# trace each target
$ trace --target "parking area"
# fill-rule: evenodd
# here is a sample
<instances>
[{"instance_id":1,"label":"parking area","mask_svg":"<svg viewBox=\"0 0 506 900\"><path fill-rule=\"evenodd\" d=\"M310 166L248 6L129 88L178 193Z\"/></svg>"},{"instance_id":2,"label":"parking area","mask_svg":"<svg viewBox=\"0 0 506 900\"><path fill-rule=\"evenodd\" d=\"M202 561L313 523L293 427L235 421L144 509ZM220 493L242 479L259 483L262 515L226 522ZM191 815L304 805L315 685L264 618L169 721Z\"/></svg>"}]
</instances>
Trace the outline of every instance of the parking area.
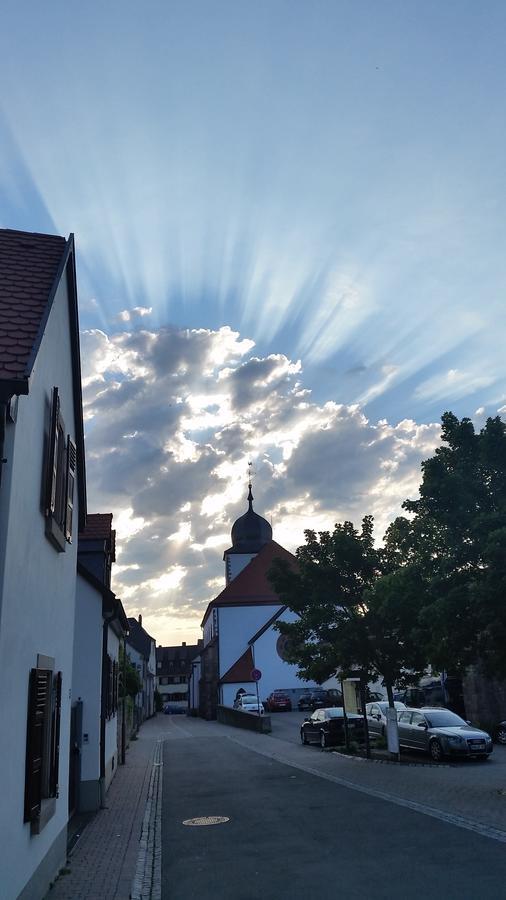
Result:
<instances>
[{"instance_id":1,"label":"parking area","mask_svg":"<svg viewBox=\"0 0 506 900\"><path fill-rule=\"evenodd\" d=\"M473 782L497 784L502 783L506 791L506 747L494 743L494 749L488 759L445 759L441 765L446 766L450 765L456 768L469 771L472 776ZM305 713L296 711L271 713L272 736L292 744L300 744L300 727L305 717ZM403 750L401 754L402 761L435 766L426 754ZM309 745L303 749L308 752L317 754L321 751L317 745Z\"/></svg>"}]
</instances>

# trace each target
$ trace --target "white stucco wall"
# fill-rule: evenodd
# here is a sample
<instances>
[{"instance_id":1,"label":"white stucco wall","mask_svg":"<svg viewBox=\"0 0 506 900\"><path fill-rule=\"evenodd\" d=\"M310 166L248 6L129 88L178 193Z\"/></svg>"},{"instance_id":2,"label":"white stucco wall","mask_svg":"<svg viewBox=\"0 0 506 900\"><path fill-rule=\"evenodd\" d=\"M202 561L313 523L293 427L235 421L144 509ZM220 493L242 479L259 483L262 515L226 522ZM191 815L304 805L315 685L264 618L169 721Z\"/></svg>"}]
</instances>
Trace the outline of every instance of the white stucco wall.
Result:
<instances>
[{"instance_id":1,"label":"white stucco wall","mask_svg":"<svg viewBox=\"0 0 506 900\"><path fill-rule=\"evenodd\" d=\"M278 654L276 647L280 634L272 625L255 643L252 648L255 666L263 673L259 684L260 700L265 700L272 691L276 690L317 687L316 683L303 681L297 677L297 666L286 662ZM287 610L282 614L281 621L292 622L297 619L297 615Z\"/></svg>"},{"instance_id":2,"label":"white stucco wall","mask_svg":"<svg viewBox=\"0 0 506 900\"><path fill-rule=\"evenodd\" d=\"M249 606L244 604L236 607L223 607L219 609L219 673L221 678L247 649L249 641L254 635L274 614L279 609L281 605Z\"/></svg>"},{"instance_id":3,"label":"white stucco wall","mask_svg":"<svg viewBox=\"0 0 506 900\"><path fill-rule=\"evenodd\" d=\"M81 781L98 780L100 775L100 728L102 649L102 594L89 584L81 575L77 575L75 633L73 671L73 700L83 700L82 714L83 745L81 751Z\"/></svg>"},{"instance_id":4,"label":"white stucco wall","mask_svg":"<svg viewBox=\"0 0 506 900\"><path fill-rule=\"evenodd\" d=\"M226 580L227 584L234 579L257 554L256 553L244 554L232 554L226 554Z\"/></svg>"},{"instance_id":5,"label":"white stucco wall","mask_svg":"<svg viewBox=\"0 0 506 900\"><path fill-rule=\"evenodd\" d=\"M69 743L77 542L78 498L76 490L74 513L74 543L66 545L66 552L58 553L46 537L44 516L41 511L41 491L43 472L44 433L48 423L52 388L56 385L60 390L61 410L67 432L75 438L69 323L65 279L63 279L53 305L31 379L29 395L19 399L17 424L10 426L7 450L9 477L2 482L0 502L4 516L7 503L8 529L1 547L0 571L2 602L0 625L0 704L4 725L0 730L0 868L2 874L2 892L5 897L17 897L67 823ZM59 768L59 797L56 801L56 812L38 836L30 836L30 825L23 823L28 682L30 669L37 665L37 653L55 658L55 671L62 671L62 697Z\"/></svg>"},{"instance_id":6,"label":"white stucco wall","mask_svg":"<svg viewBox=\"0 0 506 900\"><path fill-rule=\"evenodd\" d=\"M116 771L118 759L118 726L117 715L113 715L110 719L106 720L105 735L105 755L106 777L106 788L109 784L112 776ZM107 651L112 660L117 662L119 657L119 639L112 627L108 626L108 642ZM111 763L114 758L114 764Z\"/></svg>"}]
</instances>

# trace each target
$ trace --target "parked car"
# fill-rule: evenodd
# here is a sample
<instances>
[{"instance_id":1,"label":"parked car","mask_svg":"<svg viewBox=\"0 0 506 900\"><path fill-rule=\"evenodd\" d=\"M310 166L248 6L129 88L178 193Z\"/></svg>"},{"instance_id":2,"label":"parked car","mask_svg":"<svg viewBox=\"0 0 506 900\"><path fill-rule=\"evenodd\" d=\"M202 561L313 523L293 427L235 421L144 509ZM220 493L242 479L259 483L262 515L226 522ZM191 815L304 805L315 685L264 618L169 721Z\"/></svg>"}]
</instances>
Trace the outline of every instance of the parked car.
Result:
<instances>
[{"instance_id":1,"label":"parked car","mask_svg":"<svg viewBox=\"0 0 506 900\"><path fill-rule=\"evenodd\" d=\"M269 712L280 711L292 711L292 705L290 697L285 692L279 691L273 691L269 696L265 702L265 706Z\"/></svg>"},{"instance_id":2,"label":"parked car","mask_svg":"<svg viewBox=\"0 0 506 900\"><path fill-rule=\"evenodd\" d=\"M330 702L328 692L322 689L323 690L315 690L301 696L298 702L298 708L300 711L304 709L309 709L313 710L326 707L330 705Z\"/></svg>"},{"instance_id":3,"label":"parked car","mask_svg":"<svg viewBox=\"0 0 506 900\"><path fill-rule=\"evenodd\" d=\"M233 705L235 709L238 709L247 712L263 715L265 711L262 703L258 701L256 696L251 694L243 694L237 698Z\"/></svg>"},{"instance_id":4,"label":"parked car","mask_svg":"<svg viewBox=\"0 0 506 900\"><path fill-rule=\"evenodd\" d=\"M448 709L427 707L420 709L405 709L398 715L399 743L401 747L428 752L434 761L440 761L445 755L452 756L473 757L477 756L488 757L493 748L492 739L488 733L476 728Z\"/></svg>"},{"instance_id":5,"label":"parked car","mask_svg":"<svg viewBox=\"0 0 506 900\"><path fill-rule=\"evenodd\" d=\"M369 733L371 737L382 736L386 734L386 711L389 706L388 701L381 701L366 704L366 711ZM394 701L394 706L398 711L406 709L405 704L400 701Z\"/></svg>"},{"instance_id":6,"label":"parked car","mask_svg":"<svg viewBox=\"0 0 506 900\"><path fill-rule=\"evenodd\" d=\"M174 703L166 703L163 708L163 712L167 715L174 714L186 714L186 706L179 705Z\"/></svg>"},{"instance_id":7,"label":"parked car","mask_svg":"<svg viewBox=\"0 0 506 900\"><path fill-rule=\"evenodd\" d=\"M305 719L301 726L300 735L302 744L319 743L322 748L339 744L344 744L345 739L344 722L344 711L342 707L333 707L314 711L311 716ZM356 740L364 740L364 725L362 716L355 714L347 714L347 718L349 734Z\"/></svg>"},{"instance_id":8,"label":"parked car","mask_svg":"<svg viewBox=\"0 0 506 900\"><path fill-rule=\"evenodd\" d=\"M506 745L506 721L502 721L496 726L495 733L495 738L497 742L501 744Z\"/></svg>"}]
</instances>

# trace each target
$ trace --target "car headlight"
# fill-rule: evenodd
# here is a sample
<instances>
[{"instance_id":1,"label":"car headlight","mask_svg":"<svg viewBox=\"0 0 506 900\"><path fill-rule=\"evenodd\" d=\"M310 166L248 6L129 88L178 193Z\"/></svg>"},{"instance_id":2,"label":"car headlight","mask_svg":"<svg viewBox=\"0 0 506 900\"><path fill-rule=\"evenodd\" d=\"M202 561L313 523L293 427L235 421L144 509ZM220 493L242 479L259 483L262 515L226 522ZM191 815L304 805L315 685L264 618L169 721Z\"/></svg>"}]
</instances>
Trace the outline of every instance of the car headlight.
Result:
<instances>
[{"instance_id":1,"label":"car headlight","mask_svg":"<svg viewBox=\"0 0 506 900\"><path fill-rule=\"evenodd\" d=\"M457 736L447 736L446 740L449 744L454 745L459 745L463 743L464 743L464 738Z\"/></svg>"}]
</instances>

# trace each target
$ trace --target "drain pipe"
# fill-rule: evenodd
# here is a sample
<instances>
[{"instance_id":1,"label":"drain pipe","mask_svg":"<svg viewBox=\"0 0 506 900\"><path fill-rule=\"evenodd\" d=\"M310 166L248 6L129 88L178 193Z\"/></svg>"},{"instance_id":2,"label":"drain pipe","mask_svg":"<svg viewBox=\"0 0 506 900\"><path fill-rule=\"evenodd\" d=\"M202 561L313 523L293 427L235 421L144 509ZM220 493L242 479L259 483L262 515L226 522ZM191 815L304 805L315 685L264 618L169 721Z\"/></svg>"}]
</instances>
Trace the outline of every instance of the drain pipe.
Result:
<instances>
[{"instance_id":1,"label":"drain pipe","mask_svg":"<svg viewBox=\"0 0 506 900\"><path fill-rule=\"evenodd\" d=\"M1 486L2 469L7 460L4 456L5 439L6 427L7 411L9 400L1 400L0 403L0 484Z\"/></svg>"}]
</instances>

